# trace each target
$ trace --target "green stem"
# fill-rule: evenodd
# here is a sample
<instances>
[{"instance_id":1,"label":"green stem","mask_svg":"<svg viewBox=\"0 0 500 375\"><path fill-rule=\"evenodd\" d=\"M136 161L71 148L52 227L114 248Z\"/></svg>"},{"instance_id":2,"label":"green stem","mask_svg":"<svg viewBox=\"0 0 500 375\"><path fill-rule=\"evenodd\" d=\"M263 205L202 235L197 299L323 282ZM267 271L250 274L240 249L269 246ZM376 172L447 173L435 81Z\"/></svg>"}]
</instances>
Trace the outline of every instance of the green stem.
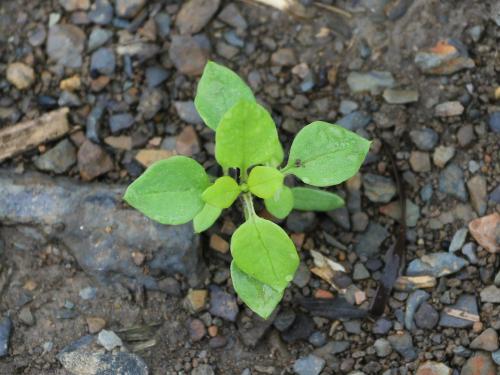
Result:
<instances>
[{"instance_id":1,"label":"green stem","mask_svg":"<svg viewBox=\"0 0 500 375\"><path fill-rule=\"evenodd\" d=\"M242 194L243 205L244 209L245 219L247 220L252 217L256 216L255 209L254 209L252 197L250 193L244 193L246 194Z\"/></svg>"}]
</instances>

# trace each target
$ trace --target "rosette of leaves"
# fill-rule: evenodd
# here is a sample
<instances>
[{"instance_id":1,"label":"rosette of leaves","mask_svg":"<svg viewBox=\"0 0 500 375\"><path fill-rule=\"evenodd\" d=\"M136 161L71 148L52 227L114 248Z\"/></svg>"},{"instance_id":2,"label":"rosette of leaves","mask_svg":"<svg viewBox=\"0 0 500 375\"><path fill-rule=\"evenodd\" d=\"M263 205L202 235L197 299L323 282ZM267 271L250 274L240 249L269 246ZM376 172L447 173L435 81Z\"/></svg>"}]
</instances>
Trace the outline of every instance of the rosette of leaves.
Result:
<instances>
[{"instance_id":1,"label":"rosette of leaves","mask_svg":"<svg viewBox=\"0 0 500 375\"><path fill-rule=\"evenodd\" d=\"M131 205L153 220L170 225L183 224L192 220L196 232L203 232L216 221L223 210L229 208L240 196L246 221L234 231L230 245L232 257L231 270L232 283L239 297L255 312L263 318L269 317L281 299L285 289L292 280L299 264L299 259L295 246L285 231L278 225L257 215L253 205L253 197L262 199L268 211L277 218L284 219L293 209L302 210L329 211L345 205L343 199L336 194L316 188L339 184L351 177L358 171L370 147L369 141L339 126L320 121L304 126L294 138L286 164L275 123L266 109L256 101L251 90L238 75L229 69L208 61L198 86L194 105L206 125L215 131L215 157L225 174L212 182L202 166L194 160L184 156L175 156L156 162L128 187L124 199ZM289 187L284 184L284 177L291 174L310 187ZM237 170L237 180L228 174L231 169Z\"/></svg>"}]
</instances>

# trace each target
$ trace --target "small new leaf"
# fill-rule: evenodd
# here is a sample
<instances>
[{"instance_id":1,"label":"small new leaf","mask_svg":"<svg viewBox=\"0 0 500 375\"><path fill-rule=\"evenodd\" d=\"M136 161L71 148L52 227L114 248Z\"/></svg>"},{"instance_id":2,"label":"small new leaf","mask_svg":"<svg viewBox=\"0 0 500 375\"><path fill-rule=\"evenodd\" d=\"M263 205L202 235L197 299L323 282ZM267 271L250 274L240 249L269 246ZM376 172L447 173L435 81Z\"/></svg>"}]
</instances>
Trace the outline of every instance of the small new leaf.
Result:
<instances>
[{"instance_id":1,"label":"small new leaf","mask_svg":"<svg viewBox=\"0 0 500 375\"><path fill-rule=\"evenodd\" d=\"M273 216L279 219L283 219L288 216L294 207L294 199L293 194L290 188L283 184L283 187L277 191L275 193L272 197L264 200L265 207Z\"/></svg>"},{"instance_id":2,"label":"small new leaf","mask_svg":"<svg viewBox=\"0 0 500 375\"><path fill-rule=\"evenodd\" d=\"M216 207L223 209L230 207L236 199L240 193L240 189L236 181L232 177L228 176L224 176L217 179L214 184L209 187L203 192L202 197L205 202L210 204Z\"/></svg>"},{"instance_id":3,"label":"small new leaf","mask_svg":"<svg viewBox=\"0 0 500 375\"><path fill-rule=\"evenodd\" d=\"M206 203L201 211L194 217L193 222L193 226L196 233L200 233L211 227L219 217L222 211L222 209L211 205L211 204Z\"/></svg>"},{"instance_id":4,"label":"small new leaf","mask_svg":"<svg viewBox=\"0 0 500 375\"><path fill-rule=\"evenodd\" d=\"M202 77L199 82L196 96L194 102L196 108L201 117L207 125L214 130L216 130L223 115L234 105L240 100L244 99L252 101L255 100L252 91L238 75L229 69L214 62L210 61L206 64Z\"/></svg>"},{"instance_id":5,"label":"small new leaf","mask_svg":"<svg viewBox=\"0 0 500 375\"><path fill-rule=\"evenodd\" d=\"M175 156L168 159L158 161L151 166L136 180L127 188L124 198L129 204L150 218L163 224L185 224L194 218L196 214L202 210L204 203L201 196L203 191L209 186L209 179L203 167L194 160L184 156Z\"/></svg>"},{"instance_id":6,"label":"small new leaf","mask_svg":"<svg viewBox=\"0 0 500 375\"><path fill-rule=\"evenodd\" d=\"M293 278L299 263L298 255L293 243L286 233L282 228L270 221L261 218L254 215L237 229L233 235L231 241L231 252L235 263L242 271L257 280L277 290L283 290Z\"/></svg>"},{"instance_id":7,"label":"small new leaf","mask_svg":"<svg viewBox=\"0 0 500 375\"><path fill-rule=\"evenodd\" d=\"M276 151L276 143L279 142L276 127L273 120L268 112L260 105L253 101L241 100L225 113L216 131L216 140L215 155L218 162L223 168L238 168L244 172L251 166L265 163L271 161Z\"/></svg>"},{"instance_id":8,"label":"small new leaf","mask_svg":"<svg viewBox=\"0 0 500 375\"><path fill-rule=\"evenodd\" d=\"M301 129L293 141L287 166L282 171L293 174L307 184L321 187L339 184L351 177L359 170L369 150L371 142L340 126L318 121L310 124Z\"/></svg>"},{"instance_id":9,"label":"small new leaf","mask_svg":"<svg viewBox=\"0 0 500 375\"><path fill-rule=\"evenodd\" d=\"M265 166L255 166L251 171L248 178L248 187L251 193L252 193L258 197L264 199L270 198L274 195L276 191L280 189L283 185L284 176L281 172L274 168Z\"/></svg>"},{"instance_id":10,"label":"small new leaf","mask_svg":"<svg viewBox=\"0 0 500 375\"><path fill-rule=\"evenodd\" d=\"M293 196L293 205L294 209L305 211L330 211L342 207L345 203L343 199L336 194L330 192L317 189L302 187L296 187L291 189Z\"/></svg>"},{"instance_id":11,"label":"small new leaf","mask_svg":"<svg viewBox=\"0 0 500 375\"><path fill-rule=\"evenodd\" d=\"M272 313L282 298L284 290L277 290L253 278L239 269L234 260L231 264L231 275L233 286L238 295L249 308L264 319L267 319Z\"/></svg>"}]
</instances>

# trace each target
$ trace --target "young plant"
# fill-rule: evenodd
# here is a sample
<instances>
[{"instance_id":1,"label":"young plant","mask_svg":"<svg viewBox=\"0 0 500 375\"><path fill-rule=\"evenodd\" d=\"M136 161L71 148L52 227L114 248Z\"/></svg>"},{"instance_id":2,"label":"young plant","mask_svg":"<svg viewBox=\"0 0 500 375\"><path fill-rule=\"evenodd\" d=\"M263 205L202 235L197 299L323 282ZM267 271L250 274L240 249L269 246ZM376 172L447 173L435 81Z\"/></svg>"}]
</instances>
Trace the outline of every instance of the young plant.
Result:
<instances>
[{"instance_id":1,"label":"young plant","mask_svg":"<svg viewBox=\"0 0 500 375\"><path fill-rule=\"evenodd\" d=\"M285 176L293 175L306 184L320 188L338 184L353 176L363 163L370 146L369 141L339 126L319 121L313 122L299 131L292 143L287 163L282 168L284 154L273 119L263 106L258 104L250 88L233 71L210 61L206 66L198 86L195 102L196 109L206 124L215 131L215 157L224 174L212 183L201 164L185 156L175 156L156 162L128 187L124 199L131 205L149 217L163 224L183 224L193 220L195 232L202 232L211 226L221 214L222 210L228 208L241 196L245 221L233 234L230 245L232 257L231 274L234 289L247 306L263 318L268 318L282 298L285 289L292 280L299 264L299 259L295 246L284 230L276 224L257 215L253 205L253 196L263 199L266 209L277 218L284 219L293 209L302 210L329 211L345 205L343 199L334 193L318 189L305 187L287 187L284 183ZM238 170L236 179L229 175L230 169Z\"/></svg>"}]
</instances>

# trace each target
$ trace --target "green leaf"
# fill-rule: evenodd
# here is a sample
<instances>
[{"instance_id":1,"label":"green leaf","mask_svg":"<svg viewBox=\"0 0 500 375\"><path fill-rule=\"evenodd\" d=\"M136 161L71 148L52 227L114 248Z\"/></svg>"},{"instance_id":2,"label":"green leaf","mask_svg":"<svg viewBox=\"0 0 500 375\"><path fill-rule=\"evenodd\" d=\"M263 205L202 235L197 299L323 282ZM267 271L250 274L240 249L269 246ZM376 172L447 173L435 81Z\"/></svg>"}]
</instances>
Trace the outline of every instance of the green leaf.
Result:
<instances>
[{"instance_id":1,"label":"green leaf","mask_svg":"<svg viewBox=\"0 0 500 375\"><path fill-rule=\"evenodd\" d=\"M345 203L343 199L336 194L330 192L317 189L302 187L296 187L291 189L293 195L294 209L306 211L330 211L342 207Z\"/></svg>"},{"instance_id":2,"label":"green leaf","mask_svg":"<svg viewBox=\"0 0 500 375\"><path fill-rule=\"evenodd\" d=\"M189 222L203 207L202 192L209 186L209 179L203 167L194 160L184 156L174 156L167 159L158 161L152 165L136 180L127 188L124 198L129 204L150 218L163 224L183 224Z\"/></svg>"},{"instance_id":3,"label":"green leaf","mask_svg":"<svg viewBox=\"0 0 500 375\"><path fill-rule=\"evenodd\" d=\"M278 137L275 125L270 115L262 106L255 102L245 100L241 100L224 115L217 129L216 136L215 156L219 164L224 168L240 168L240 170L245 171L252 165L263 164L271 160L276 150L276 144Z\"/></svg>"},{"instance_id":4,"label":"green leaf","mask_svg":"<svg viewBox=\"0 0 500 375\"><path fill-rule=\"evenodd\" d=\"M284 292L284 289L277 290L253 278L239 269L234 260L231 264L231 275L233 286L238 295L249 308L264 319L267 319L272 313L281 300Z\"/></svg>"},{"instance_id":5,"label":"green leaf","mask_svg":"<svg viewBox=\"0 0 500 375\"><path fill-rule=\"evenodd\" d=\"M273 147L273 154L270 159L266 164L273 167L277 167L282 164L282 163L284 159L284 151L279 139L276 139L276 141Z\"/></svg>"},{"instance_id":6,"label":"green leaf","mask_svg":"<svg viewBox=\"0 0 500 375\"><path fill-rule=\"evenodd\" d=\"M259 281L277 290L284 289L288 283L292 280L299 263L298 255L293 243L284 230L280 227L272 222L253 215L243 224L234 233L231 240L231 251L234 261L239 268L245 273Z\"/></svg>"},{"instance_id":7,"label":"green leaf","mask_svg":"<svg viewBox=\"0 0 500 375\"><path fill-rule=\"evenodd\" d=\"M340 126L318 121L310 124L301 129L293 141L287 166L282 171L293 174L305 183L316 186L328 186L338 184L353 176L360 168L369 150L371 142Z\"/></svg>"},{"instance_id":8,"label":"green leaf","mask_svg":"<svg viewBox=\"0 0 500 375\"><path fill-rule=\"evenodd\" d=\"M242 98L251 101L255 100L252 91L238 75L229 69L214 62L210 61L206 65L202 76L199 82L196 96L194 102L196 108L201 117L207 125L214 130L216 130L223 115Z\"/></svg>"},{"instance_id":9,"label":"green leaf","mask_svg":"<svg viewBox=\"0 0 500 375\"><path fill-rule=\"evenodd\" d=\"M294 200L292 192L290 188L284 185L283 185L282 189L280 189L270 198L264 200L265 207L273 216L279 219L284 219L290 213L294 206Z\"/></svg>"},{"instance_id":10,"label":"green leaf","mask_svg":"<svg viewBox=\"0 0 500 375\"><path fill-rule=\"evenodd\" d=\"M255 166L251 171L248 178L248 187L251 193L252 193L258 197L265 199L272 197L276 191L280 189L283 185L284 176L281 172L274 168L265 166Z\"/></svg>"},{"instance_id":11,"label":"green leaf","mask_svg":"<svg viewBox=\"0 0 500 375\"><path fill-rule=\"evenodd\" d=\"M230 207L236 199L240 193L240 189L237 183L234 179L229 176L224 176L217 179L214 184L209 187L204 191L202 195L202 199L206 202L216 207L223 209Z\"/></svg>"},{"instance_id":12,"label":"green leaf","mask_svg":"<svg viewBox=\"0 0 500 375\"><path fill-rule=\"evenodd\" d=\"M193 226L196 233L200 233L211 227L219 217L222 211L222 209L211 205L211 204L206 203L201 211L194 217L193 222Z\"/></svg>"}]
</instances>

